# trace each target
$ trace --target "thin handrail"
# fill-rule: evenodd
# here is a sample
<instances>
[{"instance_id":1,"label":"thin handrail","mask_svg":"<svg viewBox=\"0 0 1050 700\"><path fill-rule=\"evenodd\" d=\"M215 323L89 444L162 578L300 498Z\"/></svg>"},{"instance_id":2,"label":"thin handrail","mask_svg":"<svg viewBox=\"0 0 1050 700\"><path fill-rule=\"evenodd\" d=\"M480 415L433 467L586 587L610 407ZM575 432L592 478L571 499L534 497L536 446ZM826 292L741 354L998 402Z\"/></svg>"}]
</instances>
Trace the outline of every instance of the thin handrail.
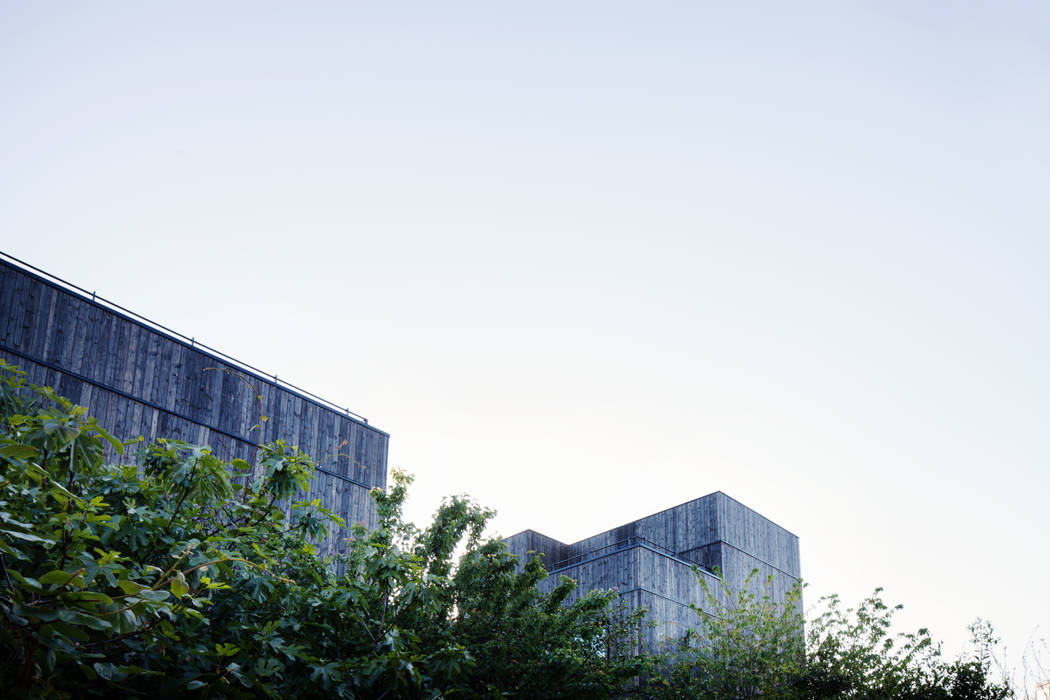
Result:
<instances>
[{"instance_id":1,"label":"thin handrail","mask_svg":"<svg viewBox=\"0 0 1050 700\"><path fill-rule=\"evenodd\" d=\"M35 273L98 305L119 311L141 323L172 338L189 344L192 348L204 350L222 360L250 373L261 380L309 398L328 408L356 419L368 426L368 419L363 416L287 381L279 378L276 374L271 374L205 344L196 341L194 337L187 336L98 295L95 291L89 291L1 250L0 255L21 267L31 270Z\"/></svg>"},{"instance_id":2,"label":"thin handrail","mask_svg":"<svg viewBox=\"0 0 1050 700\"><path fill-rule=\"evenodd\" d=\"M678 554L671 549L640 536L632 536L625 539L606 545L588 550L553 563L549 570L553 570L573 565L598 555L599 552L609 551L613 552L637 546L645 546L667 556L678 558Z\"/></svg>"}]
</instances>

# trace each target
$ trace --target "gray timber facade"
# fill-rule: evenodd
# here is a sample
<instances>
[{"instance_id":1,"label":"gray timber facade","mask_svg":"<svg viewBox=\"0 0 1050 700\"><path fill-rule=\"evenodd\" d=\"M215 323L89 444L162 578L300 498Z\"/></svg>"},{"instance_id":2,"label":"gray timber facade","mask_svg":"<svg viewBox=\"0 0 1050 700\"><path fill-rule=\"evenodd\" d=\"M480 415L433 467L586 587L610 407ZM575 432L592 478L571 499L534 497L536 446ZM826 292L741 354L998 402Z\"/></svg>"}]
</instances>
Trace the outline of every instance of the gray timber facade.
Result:
<instances>
[{"instance_id":1,"label":"gray timber facade","mask_svg":"<svg viewBox=\"0 0 1050 700\"><path fill-rule=\"evenodd\" d=\"M320 466L307 498L320 498L323 505L351 523L362 522L370 528L377 526L376 507L368 492L374 487L386 488L389 436L358 417L194 342L37 270L0 258L0 358L27 371L29 383L53 387L59 394L85 407L103 426L120 439L167 437L208 446L222 459L251 458L259 444L280 439L307 452ZM345 534L334 529L318 546L326 554L339 550Z\"/></svg>"},{"instance_id":2,"label":"gray timber facade","mask_svg":"<svg viewBox=\"0 0 1050 700\"><path fill-rule=\"evenodd\" d=\"M798 537L722 492L716 492L568 545L529 529L505 539L508 550L522 561L536 553L550 574L542 585L550 590L562 574L578 581L575 597L596 589L616 589L629 610L646 609L655 626L646 630L642 645L652 651L697 626L697 614L690 606L695 605L708 613L713 613L697 577L705 581L710 591L722 600L721 580L712 572L719 570L732 591L742 588L753 570L759 573L750 581L754 593L762 593L768 576L772 579L771 597L782 604L789 590L801 579Z\"/></svg>"}]
</instances>

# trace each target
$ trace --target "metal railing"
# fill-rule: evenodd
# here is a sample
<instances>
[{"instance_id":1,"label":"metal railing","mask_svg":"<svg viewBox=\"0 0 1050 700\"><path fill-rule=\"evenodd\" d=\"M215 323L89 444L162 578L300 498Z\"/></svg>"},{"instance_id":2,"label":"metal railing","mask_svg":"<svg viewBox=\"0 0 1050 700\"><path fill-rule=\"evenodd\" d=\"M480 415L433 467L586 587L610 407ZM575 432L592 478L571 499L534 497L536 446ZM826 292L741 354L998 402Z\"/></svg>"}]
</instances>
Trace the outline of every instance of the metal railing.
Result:
<instances>
[{"instance_id":1,"label":"metal railing","mask_svg":"<svg viewBox=\"0 0 1050 700\"><path fill-rule=\"evenodd\" d=\"M688 564L693 564L680 558L675 551L639 536L632 536L606 546L595 548L553 563L548 571L552 572L570 567L588 561L624 550L636 547L643 547Z\"/></svg>"},{"instance_id":2,"label":"metal railing","mask_svg":"<svg viewBox=\"0 0 1050 700\"><path fill-rule=\"evenodd\" d=\"M368 419L363 416L278 377L202 343L197 342L195 338L178 332L100 296L94 291L89 291L28 263L1 250L1 256L21 268L86 300L120 314L151 329L208 354L260 380L289 391L324 407L342 414L368 425Z\"/></svg>"},{"instance_id":3,"label":"metal railing","mask_svg":"<svg viewBox=\"0 0 1050 700\"><path fill-rule=\"evenodd\" d=\"M0 342L0 352L4 352L52 370L103 390L118 395L127 400L136 402L155 411L162 412L179 419L207 429L211 433L215 433L240 442L252 448L262 448L261 444L247 437L241 436L174 410L165 407L141 397L134 396L115 387L102 383L82 374L29 355ZM315 465L315 470L370 490L374 486L330 470L319 465Z\"/></svg>"}]
</instances>

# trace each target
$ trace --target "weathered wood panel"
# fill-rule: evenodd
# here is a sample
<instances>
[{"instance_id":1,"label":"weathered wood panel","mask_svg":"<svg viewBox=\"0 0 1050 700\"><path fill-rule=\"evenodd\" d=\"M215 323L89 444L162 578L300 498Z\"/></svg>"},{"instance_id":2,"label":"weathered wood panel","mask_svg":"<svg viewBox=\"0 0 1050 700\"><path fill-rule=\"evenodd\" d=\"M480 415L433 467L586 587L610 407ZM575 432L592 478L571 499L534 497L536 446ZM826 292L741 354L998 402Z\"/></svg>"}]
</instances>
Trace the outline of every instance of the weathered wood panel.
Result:
<instances>
[{"instance_id":1,"label":"weathered wood panel","mask_svg":"<svg viewBox=\"0 0 1050 700\"><path fill-rule=\"evenodd\" d=\"M568 546L547 536L532 530L526 530L505 540L509 552L518 557L520 562L524 563L533 554L541 557L542 562L546 568L550 569L570 556Z\"/></svg>"},{"instance_id":2,"label":"weathered wood panel","mask_svg":"<svg viewBox=\"0 0 1050 700\"><path fill-rule=\"evenodd\" d=\"M32 383L51 386L75 402L86 406L111 432L122 439L168 437L210 444L214 452L225 459L253 457L259 443L281 439L308 452L319 465L318 479L309 493L350 523L376 524L375 508L368 491L373 487L386 488L388 434L262 376L246 371L220 357L83 296L37 274L0 259L0 357L26 370ZM334 531L321 546L322 551L334 551L346 533Z\"/></svg>"},{"instance_id":3,"label":"weathered wood panel","mask_svg":"<svg viewBox=\"0 0 1050 700\"><path fill-rule=\"evenodd\" d=\"M705 580L718 601L724 596L720 580L711 571L720 570L732 592L742 589L755 569L759 573L750 579L750 589L757 594L763 593L767 577L772 580L770 592L774 601L783 602L800 575L798 537L719 491L568 545L528 529L505 540L509 551L521 559L530 551L546 553L543 563L553 575L543 584L549 591L561 574L578 580L577 596L596 589L618 588L627 606L645 606L656 625L646 633L645 645L652 649L666 637L678 637L697 623L696 612L689 606L693 604L710 613L715 609L704 596L697 575ZM693 564L703 567L694 573Z\"/></svg>"},{"instance_id":4,"label":"weathered wood panel","mask_svg":"<svg viewBox=\"0 0 1050 700\"><path fill-rule=\"evenodd\" d=\"M801 575L799 561L799 542L796 536L763 516L723 493L719 493L723 509L721 538L727 543L786 573L790 576L797 578Z\"/></svg>"},{"instance_id":5,"label":"weathered wood panel","mask_svg":"<svg viewBox=\"0 0 1050 700\"><path fill-rule=\"evenodd\" d=\"M628 609L635 610L644 607L647 611L646 620L655 624L644 629L642 647L649 650L657 650L664 644L680 638L687 630L697 626L697 613L690 605L695 605L712 615L716 608L704 595L697 576L704 578L713 594L721 600L721 589L717 579L710 573L702 571L696 574L690 564L637 543L622 549L611 550L606 554L554 571L552 576L540 583L542 591L550 592L563 574L577 581L577 588L566 600L570 603L586 595L588 591L602 589L616 589Z\"/></svg>"}]
</instances>

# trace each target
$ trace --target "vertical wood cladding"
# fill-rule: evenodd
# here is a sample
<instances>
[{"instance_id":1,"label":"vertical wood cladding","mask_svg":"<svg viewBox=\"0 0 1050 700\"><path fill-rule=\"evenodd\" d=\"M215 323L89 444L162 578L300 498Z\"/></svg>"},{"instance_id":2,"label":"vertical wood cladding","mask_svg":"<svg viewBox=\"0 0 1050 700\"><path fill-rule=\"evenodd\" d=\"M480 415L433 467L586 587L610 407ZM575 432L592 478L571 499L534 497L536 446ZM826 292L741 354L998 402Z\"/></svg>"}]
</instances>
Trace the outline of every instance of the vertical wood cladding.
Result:
<instances>
[{"instance_id":1,"label":"vertical wood cladding","mask_svg":"<svg viewBox=\"0 0 1050 700\"><path fill-rule=\"evenodd\" d=\"M250 373L221 358L0 259L0 357L28 372L28 382L50 386L74 402L83 405L109 430L120 439L167 437L208 445L223 459L251 458L259 444L280 439L309 453L320 467L309 494L348 521L376 525L376 510L368 492L373 487L386 488L388 434L254 373ZM338 548L344 533L334 530L321 547L328 553Z\"/></svg>"},{"instance_id":2,"label":"vertical wood cladding","mask_svg":"<svg viewBox=\"0 0 1050 700\"><path fill-rule=\"evenodd\" d=\"M721 601L723 594L721 584L713 572L720 571L732 592L743 588L753 570L759 571L750 581L750 589L761 596L768 577L771 581L771 596L780 603L800 577L798 537L719 491L568 545L529 529L506 539L509 551L522 559L530 552L544 553L543 563L553 575L542 584L549 591L563 574L578 581L577 597L591 590L617 588L629 609L647 608L649 619L657 624L646 630L643 645L653 651L668 639L676 639L697 624L697 614L690 606L695 604L708 614L714 610L703 594L699 579L706 582L710 591Z\"/></svg>"}]
</instances>

